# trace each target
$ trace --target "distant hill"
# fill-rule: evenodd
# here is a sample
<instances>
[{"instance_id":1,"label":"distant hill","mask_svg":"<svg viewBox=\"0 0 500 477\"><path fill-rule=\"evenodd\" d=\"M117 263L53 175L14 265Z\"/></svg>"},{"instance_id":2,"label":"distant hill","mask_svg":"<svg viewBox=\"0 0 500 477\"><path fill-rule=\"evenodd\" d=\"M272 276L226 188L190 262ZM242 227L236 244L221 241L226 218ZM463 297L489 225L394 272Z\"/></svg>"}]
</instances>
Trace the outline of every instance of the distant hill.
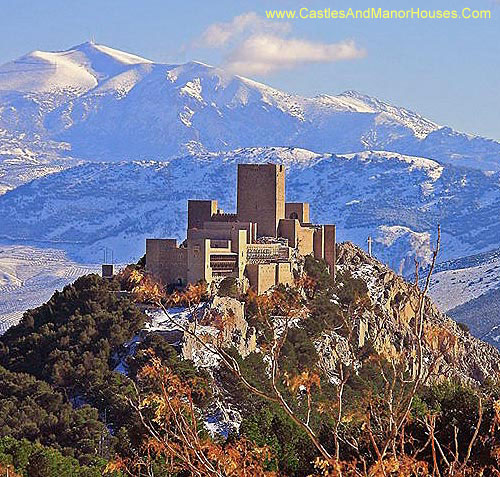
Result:
<instances>
[{"instance_id":1,"label":"distant hill","mask_svg":"<svg viewBox=\"0 0 500 477\"><path fill-rule=\"evenodd\" d=\"M496 346L500 346L500 249L495 249L490 251L440 263L436 268L431 283L430 294L440 309L459 322L466 324L474 335L491 343Z\"/></svg>"},{"instance_id":2,"label":"distant hill","mask_svg":"<svg viewBox=\"0 0 500 477\"><path fill-rule=\"evenodd\" d=\"M500 346L500 289L496 288L491 290L476 298L448 311L448 315L458 322L466 324L474 335L498 347Z\"/></svg>"},{"instance_id":3,"label":"distant hill","mask_svg":"<svg viewBox=\"0 0 500 477\"><path fill-rule=\"evenodd\" d=\"M431 160L384 152L366 152L349 155L321 154L295 148L249 148L221 153L194 152L167 162L144 161L140 162L88 163L61 171L16 188L0 197L0 221L3 225L0 238L15 241L46 241L53 247L65 248L84 261L100 261L104 246L113 247L118 262L135 261L144 253L144 239L149 236L185 238L187 200L191 198L217 198L221 207L227 211L235 210L236 188L236 164L242 162L278 162L287 165L287 200L305 200L311 203L312 220L318 223L337 223L339 240L350 240L365 246L368 235L374 236L374 254L402 274L413 271L415 255L424 265L429 260L431 240L441 222L443 237L441 260L500 245L500 223L491 222L492 213L500 207L500 189L497 175L486 175L480 171L443 165Z\"/></svg>"}]
</instances>

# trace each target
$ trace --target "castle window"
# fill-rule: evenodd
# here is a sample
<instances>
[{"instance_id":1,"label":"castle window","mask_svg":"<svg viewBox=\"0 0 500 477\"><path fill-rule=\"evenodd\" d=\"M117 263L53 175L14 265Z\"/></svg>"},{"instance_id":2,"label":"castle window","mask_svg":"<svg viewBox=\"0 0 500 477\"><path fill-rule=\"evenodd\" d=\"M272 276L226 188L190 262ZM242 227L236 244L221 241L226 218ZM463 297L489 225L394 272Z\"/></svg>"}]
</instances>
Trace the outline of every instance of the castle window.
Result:
<instances>
[{"instance_id":1,"label":"castle window","mask_svg":"<svg viewBox=\"0 0 500 477\"><path fill-rule=\"evenodd\" d=\"M289 217L291 219L297 219L299 218L297 212L292 212Z\"/></svg>"}]
</instances>

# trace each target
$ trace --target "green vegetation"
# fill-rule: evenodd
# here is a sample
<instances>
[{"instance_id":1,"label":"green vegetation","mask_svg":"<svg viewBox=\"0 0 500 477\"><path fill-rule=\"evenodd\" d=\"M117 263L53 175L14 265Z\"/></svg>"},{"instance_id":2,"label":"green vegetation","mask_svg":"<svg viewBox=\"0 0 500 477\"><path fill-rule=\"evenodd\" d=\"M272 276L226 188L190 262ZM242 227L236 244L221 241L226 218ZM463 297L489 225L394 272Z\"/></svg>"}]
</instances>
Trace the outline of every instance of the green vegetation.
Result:
<instances>
[{"instance_id":1,"label":"green vegetation","mask_svg":"<svg viewBox=\"0 0 500 477\"><path fill-rule=\"evenodd\" d=\"M32 430L28 424L17 426L17 431L4 430L1 434L34 440L38 434L41 442L51 445L55 443L58 448L74 447L75 455L80 458L96 451L95 439L101 439L105 446L105 453L112 455L115 441L108 432L102 432L103 423L111 427L123 439L138 439L136 417L128 404L128 398L134 394L132 382L126 377L113 371L124 344L143 326L145 318L132 301L118 293L120 286L117 280L105 280L96 275L83 276L53 296L46 304L25 314L20 324L10 329L0 340L0 364L13 373L26 373L46 383L30 384L28 375L18 374L20 389L12 391L5 403L5 410L13 407L12 399L25 400L29 408L30 386L42 387L48 397L50 386L55 390L49 399L38 399L39 414L31 418L37 423ZM75 435L66 437L64 424L72 429L72 422L78 418L80 427L90 426L94 430L93 439L85 434L77 435L78 426L74 431ZM76 411L74 417L67 417L72 405L68 403L87 404ZM60 428L54 427L58 420L49 418L54 415L60 415L63 421ZM18 413L11 419L22 419L23 413ZM56 420L51 428L47 422ZM49 416L43 421L43 411ZM11 376L3 374L4 381ZM98 414L102 422L97 422Z\"/></svg>"},{"instance_id":2,"label":"green vegetation","mask_svg":"<svg viewBox=\"0 0 500 477\"><path fill-rule=\"evenodd\" d=\"M311 463L316 456L315 450L310 444L308 437L296 427L278 406L265 405L261 403L254 408L253 412L246 414L239 432L260 446L268 445L272 450L274 457L269 466L271 470L279 470L286 475L292 475L298 477L304 477L310 475L313 469Z\"/></svg>"},{"instance_id":3,"label":"green vegetation","mask_svg":"<svg viewBox=\"0 0 500 477\"><path fill-rule=\"evenodd\" d=\"M65 456L55 449L46 447L39 444L35 444L25 439L19 440L9 437L0 438L0 464L12 466L20 474L27 477L101 477L107 462L102 459L95 459L87 465L82 465L75 459L71 457ZM121 474L115 473L114 476L118 477Z\"/></svg>"},{"instance_id":4,"label":"green vegetation","mask_svg":"<svg viewBox=\"0 0 500 477\"><path fill-rule=\"evenodd\" d=\"M62 390L69 399L89 404L97 408L107 423L111 422L116 430L130 422L133 417L127 411L127 397L134 392L129 379L113 371L123 344L132 338L143 325L145 318L132 301L119 295L120 285L117 280L105 280L96 275L89 275L80 278L60 292L56 292L48 302L40 307L26 312L20 324L7 331L0 341L0 364L11 371L28 373L51 384L57 390Z\"/></svg>"},{"instance_id":5,"label":"green vegetation","mask_svg":"<svg viewBox=\"0 0 500 477\"><path fill-rule=\"evenodd\" d=\"M240 295L238 287L237 280L233 277L226 277L220 283L218 291L218 295L224 297L230 297L238 299Z\"/></svg>"},{"instance_id":6,"label":"green vegetation","mask_svg":"<svg viewBox=\"0 0 500 477\"><path fill-rule=\"evenodd\" d=\"M178 351L160 335L151 334L135 340L133 357L126 345L138 335L146 318L127 293L120 292L124 287L119 278L106 280L91 274L58 292L44 305L25 314L21 323L0 337L0 469L10 464L20 475L32 477L87 477L102 476L105 465L117 455L124 459L147 455L142 447L147 430L129 402L137 402L137 390L143 396L155 391L156 380L142 380L140 371L156 356L172 376L178 376L181 383L199 382L192 396L197 409L207 410L214 396L211 378L220 386L216 391L240 410L242 419L239 435L230 435L225 445L229 446L242 436L258 446L267 446L273 454L265 463L268 470L276 470L287 476L303 477L314 474L313 460L319 455L306 432L291 419L279 404L253 394L224 366L210 374L196 371L191 362L181 360ZM335 447L332 432L336 410L327 407L336 400L337 383L321 369L317 341L333 330L348 346L358 338L350 326L350 314L372 311L366 284L348 273L339 273L334 283L324 262L306 256L304 267L310 280L301 292L282 287L277 290L284 301L307 307L307 316L298 327L289 328L279 352L279 390L300 419L306 419L326 450L333 454ZM476 468L496 464L491 451L496 446L494 425L499 426L500 388L492 382L482 390L456 383L443 382L421 388L411 407L411 418L405 430L405 448L410 454L421 447L420 458L432 462L428 425L429 415L435 419L437 440L451 453L457 436L459 455L465 455L478 421L478 408L484 409L479 434L471 461ZM345 383L343 390L343 420L338 433L344 441L356 442L359 447L355 453L347 444L342 446L340 460L351 461L360 455L370 456L372 445L366 433L366 415L373 411L384 420L388 382L384 377L390 376L394 368L390 358L376 354L368 341L357 356L363 366L341 365ZM229 353L249 383L271 396L273 391L269 379L269 364L262 351L252 353L243 360L233 348ZM258 306L248 295L245 313L251 326L257 327L259 344L264 346L269 337L260 317ZM235 279L224 279L220 285L219 295L240 297ZM185 477L186 473L168 474L160 458L149 462L155 476ZM121 361L127 364L128 377L113 370ZM396 384L393 390L394 395L404 394L406 384ZM376 439L384 431L375 424L372 429ZM318 406L308 410L307 398L312 399ZM310 391L305 394L303 383L311 383ZM281 316L271 303L270 314ZM145 417L154 418L150 409Z\"/></svg>"},{"instance_id":7,"label":"green vegetation","mask_svg":"<svg viewBox=\"0 0 500 477\"><path fill-rule=\"evenodd\" d=\"M68 286L61 292L56 292L49 302L36 309L26 312L20 324L9 329L0 341L0 364L13 371L30 373L39 378L70 391L70 395L77 395L87 392L88 386L94 384L95 379L102 378L110 368L113 356L125 342L134 336L135 332L143 326L145 317L131 301L119 296L119 284L116 280L108 281L96 275L90 275L79 278L74 284Z\"/></svg>"},{"instance_id":8,"label":"green vegetation","mask_svg":"<svg viewBox=\"0 0 500 477\"><path fill-rule=\"evenodd\" d=\"M25 438L33 441L37 440L45 445L54 447L67 455L76 456L83 462L89 463L95 456L95 450L102 445L104 439L110 439L109 433L103 423L98 420L98 412L87 404L75 410L72 405L66 401L61 393L55 391L48 383L38 380L27 374L10 372L0 366L0 436L10 436L18 439Z\"/></svg>"},{"instance_id":9,"label":"green vegetation","mask_svg":"<svg viewBox=\"0 0 500 477\"><path fill-rule=\"evenodd\" d=\"M118 278L106 280L96 275L88 275L80 278L54 295L46 304L25 314L20 324L12 328L0 338L0 437L8 436L42 444L69 456L77 458L81 464L87 465L97 458L110 458L117 452L124 456L135 454L143 441L143 429L128 400L136 398L134 383L139 369L148 361L151 351L186 379L195 375L192 364L179 358L177 351L162 338L152 334L137 346L135 357L127 358L131 379L113 370L127 351L123 345L132 339L143 326L146 318L127 295L119 292L123 285Z\"/></svg>"}]
</instances>

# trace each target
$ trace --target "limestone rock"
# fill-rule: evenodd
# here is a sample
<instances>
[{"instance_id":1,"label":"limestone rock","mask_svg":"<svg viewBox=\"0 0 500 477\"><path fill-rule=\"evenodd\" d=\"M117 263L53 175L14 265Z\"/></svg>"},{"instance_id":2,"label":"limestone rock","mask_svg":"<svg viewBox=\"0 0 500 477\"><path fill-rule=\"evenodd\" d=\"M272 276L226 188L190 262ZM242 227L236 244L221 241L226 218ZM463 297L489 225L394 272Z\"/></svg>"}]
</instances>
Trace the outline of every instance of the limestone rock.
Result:
<instances>
[{"instance_id":1,"label":"limestone rock","mask_svg":"<svg viewBox=\"0 0 500 477\"><path fill-rule=\"evenodd\" d=\"M387 267L350 242L337 245L338 261L338 272L349 271L353 277L361 279L366 283L373 310L365 323L356 323L355 326L362 331L363 341L374 337L374 330L379 329L374 345L377 351L389 354L396 353L409 344L415 323L418 306L418 293L413 284L407 282ZM424 334L425 338L424 359L429 361L432 352L439 352L443 355L434 374L436 379L443 377L452 377L465 381L480 383L489 378L496 378L500 372L500 352L495 348L471 335L458 326L456 322L438 310L427 296L424 305Z\"/></svg>"},{"instance_id":2,"label":"limestone rock","mask_svg":"<svg viewBox=\"0 0 500 477\"><path fill-rule=\"evenodd\" d=\"M221 346L225 348L233 347L237 349L240 355L245 357L256 349L256 339L255 330L249 327L244 315L244 303L232 298L215 296L209 304L203 310L202 315L196 317L196 324L194 321L189 324L190 331L195 332L197 339L189 334L185 333L182 348L182 354L185 359L195 360L196 355L209 353L198 340L208 345Z\"/></svg>"}]
</instances>

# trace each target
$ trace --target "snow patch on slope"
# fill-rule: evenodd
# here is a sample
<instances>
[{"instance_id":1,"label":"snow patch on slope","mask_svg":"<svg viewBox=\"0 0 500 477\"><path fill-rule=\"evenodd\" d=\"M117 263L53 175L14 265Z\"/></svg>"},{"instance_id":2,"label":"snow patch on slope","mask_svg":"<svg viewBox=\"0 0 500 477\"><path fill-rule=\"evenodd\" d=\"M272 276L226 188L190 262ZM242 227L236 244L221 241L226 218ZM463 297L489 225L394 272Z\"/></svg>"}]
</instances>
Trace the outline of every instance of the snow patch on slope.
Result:
<instances>
[{"instance_id":1,"label":"snow patch on slope","mask_svg":"<svg viewBox=\"0 0 500 477\"><path fill-rule=\"evenodd\" d=\"M405 155L387 151L370 151L372 150L351 154L343 154L339 156L350 160L356 158L363 161L384 160L396 160L410 165L409 172L418 169L423 170L433 182L439 179L444 169L443 165L431 159Z\"/></svg>"},{"instance_id":2,"label":"snow patch on slope","mask_svg":"<svg viewBox=\"0 0 500 477\"><path fill-rule=\"evenodd\" d=\"M429 294L442 311L446 312L483 295L495 289L500 288L500 250L493 251L439 264L432 278L430 290Z\"/></svg>"}]
</instances>

